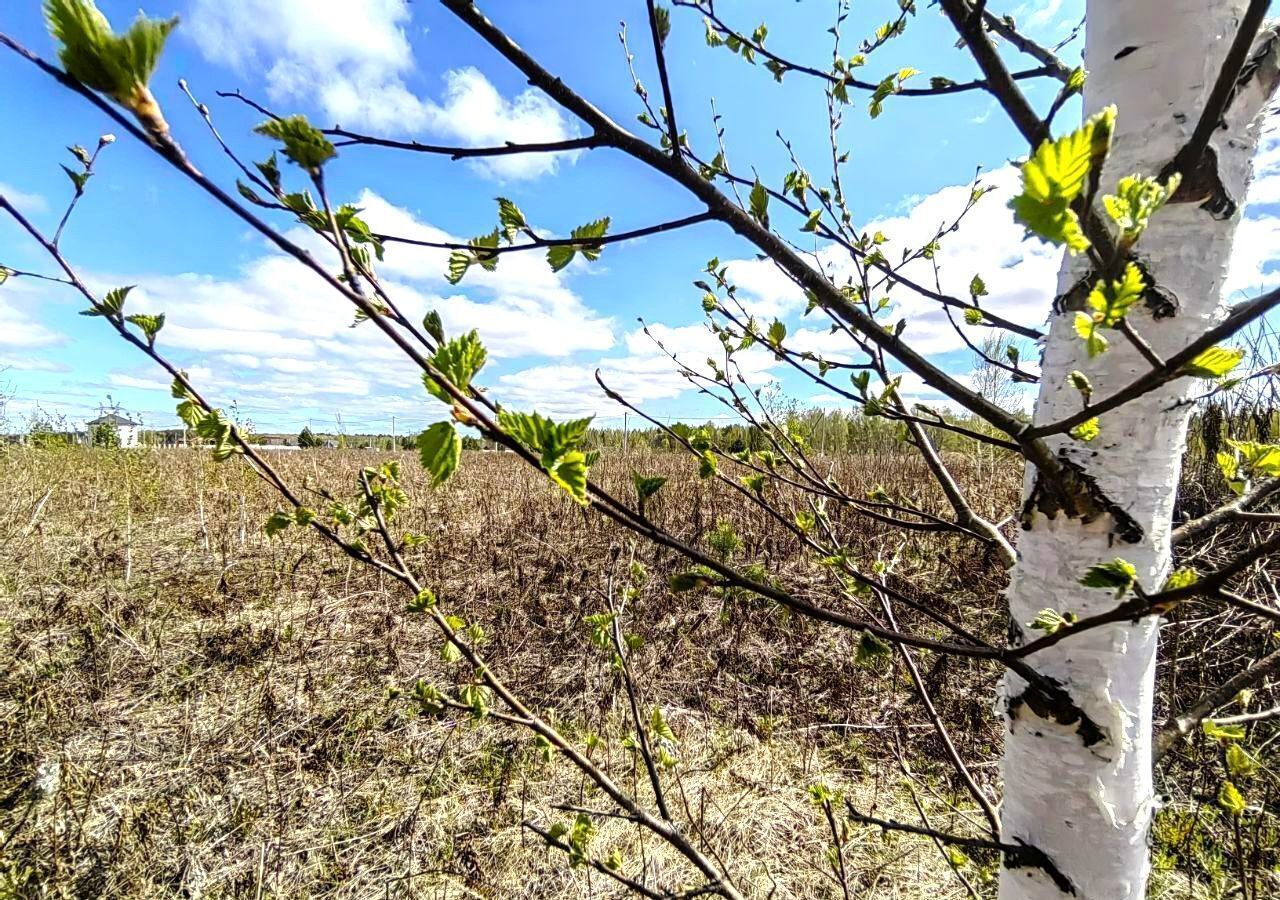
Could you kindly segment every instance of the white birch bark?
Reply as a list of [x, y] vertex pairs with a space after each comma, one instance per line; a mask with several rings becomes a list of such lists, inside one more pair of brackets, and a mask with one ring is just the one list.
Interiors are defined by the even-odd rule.
[[[1137, 900], [1145, 895], [1149, 871], [1148, 835], [1155, 806], [1151, 761], [1152, 714], [1158, 621], [1152, 617], [1073, 636], [1029, 660], [1039, 671], [1061, 681], [1076, 702], [1108, 735], [1089, 747], [1074, 729], [1038, 718], [1029, 708], [1012, 702], [1026, 685], [1011, 675], [1004, 686], [1009, 716], [1003, 764], [1005, 841], [1024, 841], [1046, 852], [1084, 900]], [[1081, 587], [1078, 580], [1089, 566], [1121, 557], [1134, 564], [1144, 586], [1159, 586], [1169, 572], [1171, 519], [1189, 411], [1169, 408], [1197, 385], [1185, 378], [1101, 417], [1101, 436], [1086, 445], [1064, 436], [1050, 442], [1095, 478], [1103, 493], [1143, 527], [1143, 540], [1131, 544], [1114, 537], [1108, 515], [1087, 525], [1061, 514], [1052, 519], [1036, 511], [1021, 538], [1009, 599], [1012, 620], [1024, 628], [1045, 607], [1086, 617], [1114, 606], [1112, 592]], [[1102, 177], [1100, 194], [1113, 190], [1118, 178], [1133, 173], [1156, 175], [1188, 139], [1209, 94], [1247, 3], [1241, 0], [1091, 0], [1086, 31], [1086, 116], [1113, 102], [1119, 108], [1113, 148]], [[1128, 318], [1162, 357], [1182, 347], [1223, 313], [1222, 293], [1237, 217], [1221, 222], [1192, 202], [1166, 206], [1138, 245], [1138, 255], [1160, 283], [1173, 291], [1182, 306], [1174, 317], [1157, 319], [1135, 305]], [[1054, 317], [1044, 351], [1043, 378], [1034, 418], [1040, 425], [1079, 411], [1082, 399], [1066, 375], [1077, 369], [1089, 375], [1096, 397], [1105, 397], [1150, 367], [1118, 332], [1107, 332], [1111, 349], [1090, 361], [1067, 312]], [[1234, 98], [1225, 127], [1213, 137], [1222, 182], [1242, 205], [1257, 141], [1257, 120], [1273, 80], [1274, 62], [1270, 56], [1263, 72]], [[1064, 894], [1041, 870], [1016, 866], [1001, 873], [1001, 900], [1060, 899]], [[1085, 273], [1083, 257], [1066, 262], [1059, 286], [1062, 293]], [[1030, 497], [1035, 472], [1028, 471], [1026, 489]]]

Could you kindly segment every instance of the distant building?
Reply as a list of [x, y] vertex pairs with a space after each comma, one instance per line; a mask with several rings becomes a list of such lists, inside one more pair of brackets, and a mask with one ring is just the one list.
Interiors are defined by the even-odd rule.
[[87, 421], [85, 431], [87, 442], [91, 443], [94, 430], [102, 426], [114, 427], [119, 440], [118, 445], [122, 448], [138, 447], [141, 424], [112, 411]]

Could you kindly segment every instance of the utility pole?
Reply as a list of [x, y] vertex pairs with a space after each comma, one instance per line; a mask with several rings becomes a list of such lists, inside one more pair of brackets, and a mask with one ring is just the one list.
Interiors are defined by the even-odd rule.
[[392, 413], [391, 421], [392, 451], [399, 449], [396, 432], [396, 416]]
[[628, 412], [624, 410], [623, 419], [623, 453], [626, 454], [628, 449]]

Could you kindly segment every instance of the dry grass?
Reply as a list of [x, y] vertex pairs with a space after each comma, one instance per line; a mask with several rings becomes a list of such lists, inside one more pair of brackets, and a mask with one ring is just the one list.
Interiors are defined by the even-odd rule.
[[[446, 686], [467, 675], [441, 660], [438, 637], [388, 582], [294, 529], [268, 541], [260, 527], [277, 503], [246, 466], [182, 452], [13, 451], [0, 461], [0, 897], [609, 897], [622, 892], [601, 874], [571, 868], [520, 823], [565, 821], [560, 805], [608, 808], [575, 769], [543, 759], [527, 733], [498, 722], [421, 716], [407, 691], [418, 678]], [[752, 897], [840, 897], [825, 859], [831, 836], [806, 788], [819, 780], [843, 791], [863, 811], [917, 822], [910, 792], [916, 792], [937, 828], [969, 832], [967, 804], [897, 662], [857, 668], [852, 638], [748, 599], [668, 593], [664, 577], [682, 567], [673, 554], [643, 546], [579, 509], [509, 455], [470, 453], [448, 487], [433, 492], [406, 456], [406, 486], [413, 500], [400, 525], [431, 537], [412, 557], [449, 610], [485, 626], [484, 654], [511, 686], [583, 744], [592, 732], [607, 738], [593, 758], [641, 795], [633, 754], [622, 748], [624, 696], [607, 659], [590, 645], [583, 616], [602, 610], [608, 575], [634, 552], [651, 572], [628, 625], [647, 640], [635, 663], [647, 705], [662, 706], [681, 743], [667, 789], [683, 827], [722, 861]], [[831, 602], [817, 567], [800, 557], [786, 532], [735, 496], [693, 478], [679, 457], [658, 454], [601, 461], [602, 481], [623, 492], [633, 468], [673, 477], [649, 512], [687, 540], [703, 542], [719, 521], [732, 521], [742, 539], [739, 563], [763, 562], [793, 589]], [[998, 636], [1003, 627], [997, 567], [949, 537], [903, 535], [860, 523], [850, 544], [862, 560], [895, 557], [897, 573], [926, 586], [970, 627]], [[853, 828], [844, 851], [854, 897], [946, 900], [970, 895], [929, 841]], [[999, 730], [990, 703], [997, 672], [965, 660], [920, 657], [930, 687], [980, 780], [992, 785]], [[697, 884], [668, 849], [619, 820], [599, 817], [593, 853], [621, 852], [626, 871], [673, 890]], [[911, 456], [890, 454], [833, 460], [850, 489], [887, 488], [942, 511], [922, 469]], [[319, 451], [273, 458], [291, 481], [352, 496], [354, 472], [384, 455], [351, 451]], [[990, 516], [1015, 508], [1021, 479], [1007, 463], [959, 458], [955, 470]], [[974, 858], [963, 872], [985, 897], [992, 859]], [[898, 756], [914, 760], [913, 781], [899, 769]], [[1216, 672], [1207, 662], [1196, 676], [1209, 683]], [[928, 633], [931, 625], [905, 616], [910, 627]]]
[[[276, 503], [246, 468], [187, 453], [15, 452], [1, 458], [0, 645], [4, 653], [0, 869], [13, 896], [208, 897], [568, 897], [617, 895], [609, 879], [570, 868], [519, 823], [566, 819], [554, 804], [605, 806], [570, 766], [543, 762], [528, 735], [501, 723], [421, 717], [405, 692], [418, 677], [446, 684], [455, 676], [428, 624], [403, 612], [405, 597], [305, 534], [267, 540], [259, 527]], [[844, 790], [862, 808], [915, 816], [889, 753], [894, 741], [927, 749], [930, 738], [898, 672], [853, 669], [850, 638], [753, 604], [670, 595], [655, 576], [643, 593], [634, 627], [649, 639], [636, 664], [650, 704], [663, 706], [680, 740], [680, 761], [668, 788], [685, 821], [755, 897], [836, 897], [823, 856], [831, 839], [805, 788], [819, 779]], [[587, 638], [582, 616], [599, 611], [612, 551], [631, 552], [627, 537], [574, 507], [509, 456], [470, 453], [454, 484], [433, 493], [413, 473], [408, 486], [416, 504], [402, 525], [432, 536], [414, 560], [452, 610], [485, 625], [487, 656], [514, 687], [577, 736], [592, 730], [610, 738], [596, 757], [626, 783], [634, 782], [634, 759], [620, 747], [620, 684]], [[850, 834], [846, 861], [861, 897], [965, 897], [965, 892], [931, 843], [862, 830]], [[803, 587], [813, 579], [779, 529], [685, 475], [676, 488], [686, 505], [653, 514], [693, 540], [724, 519], [736, 521], [745, 559], [765, 561]], [[598, 854], [620, 848], [628, 869], [669, 887], [697, 885], [666, 849], [618, 820], [599, 818]], [[319, 452], [277, 458], [291, 478], [348, 494], [351, 474], [375, 457], [355, 452]], [[943, 770], [928, 767], [915, 788], [943, 825], [965, 827], [946, 802], [964, 803]], [[991, 754], [990, 716], [979, 691], [968, 713], [984, 726], [962, 739], [980, 760]], [[913, 465], [893, 474], [871, 459], [850, 479], [920, 483]], [[656, 576], [674, 570], [676, 559], [639, 549]], [[605, 466], [605, 479], [621, 486], [631, 469], [618, 461]], [[952, 564], [913, 556], [908, 545], [904, 564], [919, 568]], [[674, 469], [676, 461], [658, 455], [638, 465]]]

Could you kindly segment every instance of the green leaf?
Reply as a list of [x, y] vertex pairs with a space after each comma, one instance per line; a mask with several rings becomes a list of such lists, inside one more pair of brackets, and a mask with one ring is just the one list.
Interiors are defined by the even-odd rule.
[[423, 588], [406, 607], [406, 611], [417, 613], [425, 612], [434, 607], [437, 603], [437, 599], [434, 593], [428, 589]]
[[462, 250], [455, 250], [450, 253], [447, 266], [446, 280], [451, 284], [458, 284], [465, 275], [474, 258], [470, 252]]
[[1148, 226], [1151, 216], [1163, 206], [1176, 191], [1180, 182], [1180, 176], [1176, 173], [1162, 185], [1157, 179], [1133, 175], [1124, 177], [1119, 180], [1116, 194], [1103, 196], [1103, 205], [1109, 216], [1121, 230], [1121, 246], [1126, 249], [1135, 243]]
[[439, 345], [443, 345], [446, 340], [441, 318], [437, 311], [431, 310], [424, 315], [423, 322], [423, 328], [435, 341]]
[[1259, 767], [1259, 761], [1237, 744], [1233, 743], [1227, 747], [1225, 755], [1226, 766], [1229, 773], [1233, 778], [1247, 778], [1255, 774]]
[[572, 260], [576, 254], [575, 250], [572, 246], [564, 245], [557, 245], [549, 248], [546, 257], [549, 265], [553, 272], [558, 272], [565, 268]]
[[51, 34], [62, 44], [57, 53], [67, 73], [90, 88], [103, 92], [139, 116], [159, 116], [159, 111], [147, 87], [169, 34], [178, 23], [178, 19], [149, 19], [140, 14], [125, 34], [117, 36], [106, 19], [91, 0], [45, 0], [45, 14]]
[[770, 326], [766, 335], [766, 341], [774, 350], [778, 350], [787, 334], [787, 329], [784, 323], [779, 320], [775, 319]]
[[1088, 442], [1093, 440], [1100, 435], [1100, 429], [1099, 422], [1097, 417], [1093, 417], [1070, 429], [1069, 434], [1072, 438], [1084, 442]]
[[141, 329], [147, 339], [149, 345], [154, 345], [157, 334], [162, 329], [165, 322], [165, 317], [163, 313], [154, 315], [138, 313], [128, 316], [126, 320]]
[[1052, 243], [1065, 244], [1072, 255], [1088, 249], [1089, 245], [1076, 214], [1070, 207], [1086, 186], [1091, 169], [1099, 169], [1109, 147], [1115, 116], [1115, 107], [1108, 107], [1086, 121], [1080, 129], [1056, 140], [1046, 140], [1022, 167], [1023, 191], [1010, 202], [1016, 218], [1030, 233]]
[[545, 468], [552, 480], [566, 491], [580, 505], [585, 506], [589, 504], [589, 499], [587, 494], [588, 472], [585, 455], [580, 450], [571, 450], [561, 455], [554, 464]]
[[[473, 330], [441, 345], [431, 359], [431, 363], [461, 392], [466, 392], [474, 376], [483, 366], [487, 359], [487, 351], [479, 339], [477, 330]], [[430, 394], [446, 404], [453, 404], [453, 399], [437, 382], [431, 375], [424, 373], [422, 377], [424, 385]]]
[[864, 631], [861, 635], [855, 653], [855, 663], [859, 665], [869, 665], [891, 654], [892, 650], [889, 644], [870, 632]]
[[422, 466], [432, 475], [431, 486], [438, 486], [450, 477], [458, 465], [461, 453], [461, 440], [452, 423], [447, 421], [441, 421], [430, 426], [417, 437], [417, 446]]
[[73, 183], [77, 196], [83, 192], [85, 185], [92, 175], [90, 171], [75, 171], [64, 165], [61, 167]]
[[1108, 341], [1100, 332], [1092, 316], [1086, 313], [1077, 311], [1075, 315], [1074, 322], [1074, 328], [1077, 334], [1086, 341], [1088, 356], [1092, 358], [1104, 352], [1108, 346]]
[[989, 295], [984, 281], [980, 275], [975, 274], [971, 280], [969, 287], [970, 296], [976, 301], [977, 297]]
[[1229, 781], [1224, 781], [1218, 795], [1218, 805], [1235, 817], [1239, 817], [1246, 811], [1247, 805], [1243, 796], [1233, 783]]
[[522, 212], [514, 202], [504, 197], [498, 197], [497, 201], [499, 209], [499, 221], [503, 235], [509, 243], [513, 242], [516, 235], [523, 229], [527, 227], [527, 223]]
[[659, 45], [665, 45], [666, 40], [670, 33], [670, 13], [668, 9], [660, 5], [655, 4], [653, 8], [654, 18], [654, 23], [658, 37]]
[[711, 477], [717, 473], [717, 462], [716, 458], [712, 452], [708, 450], [702, 452], [699, 459], [699, 469], [698, 474], [701, 479], [706, 479]]
[[1244, 349], [1215, 346], [1202, 352], [1181, 368], [1179, 374], [1208, 379], [1220, 378], [1234, 369], [1244, 357], [1245, 353]]
[[611, 221], [610, 217], [605, 217], [580, 226], [571, 230], [571, 237], [584, 242], [575, 247], [587, 259], [593, 261], [598, 260], [603, 246], [592, 241], [604, 238], [608, 230]]
[[689, 571], [671, 576], [668, 580], [669, 590], [674, 593], [681, 593], [713, 586], [717, 583], [704, 572], [696, 571]]
[[294, 524], [294, 518], [290, 513], [280, 510], [276, 510], [268, 519], [264, 527], [264, 530], [268, 538], [273, 537]]
[[501, 429], [530, 449], [541, 454], [544, 467], [549, 467], [566, 452], [577, 447], [590, 425], [591, 417], [558, 423], [537, 413], [530, 414], [501, 409], [497, 420]]
[[644, 476], [633, 472], [632, 479], [641, 503], [653, 496], [661, 489], [668, 479], [662, 476]]
[[1030, 628], [1042, 631], [1049, 635], [1054, 634], [1074, 624], [1078, 619], [1077, 615], [1070, 612], [1063, 614], [1053, 609], [1047, 608], [1040, 611], [1032, 622], [1028, 623]]
[[1246, 734], [1245, 727], [1241, 724], [1222, 725], [1211, 719], [1204, 719], [1201, 724], [1203, 733], [1209, 738], [1221, 744], [1227, 744], [1245, 739]]
[[749, 194], [749, 206], [750, 214], [762, 227], [769, 228], [768, 206], [770, 197], [764, 185], [757, 178]]
[[1082, 67], [1078, 67], [1073, 69], [1069, 76], [1064, 89], [1064, 95], [1069, 96], [1082, 92], [1086, 82], [1087, 76], [1086, 70]]
[[282, 142], [284, 155], [298, 166], [314, 174], [329, 160], [336, 156], [336, 149], [320, 130], [311, 125], [304, 115], [295, 115], [284, 118], [268, 120], [253, 128], [256, 133]]
[[981, 309], [973, 308], [966, 308], [964, 311], [964, 319], [967, 325], [980, 325], [984, 319], [984, 314]]
[[1172, 572], [1166, 580], [1161, 591], [1166, 591], [1175, 590], [1191, 586], [1199, 580], [1198, 574], [1194, 569], [1183, 567]]
[[1141, 271], [1137, 265], [1131, 262], [1126, 267], [1120, 279], [1112, 281], [1101, 279], [1096, 282], [1086, 300], [1089, 307], [1094, 310], [1093, 319], [1099, 326], [1111, 328], [1117, 327], [1126, 315], [1129, 308], [1141, 298], [1147, 287]]
[[1116, 558], [1110, 562], [1091, 566], [1079, 581], [1084, 587], [1115, 589], [1117, 599], [1127, 592], [1137, 581], [1137, 571], [1134, 565], [1121, 558]]
[[678, 741], [674, 733], [666, 721], [660, 708], [655, 707], [651, 712], [650, 723], [650, 730], [657, 739], [673, 744], [678, 744]]

